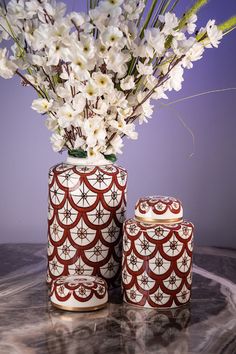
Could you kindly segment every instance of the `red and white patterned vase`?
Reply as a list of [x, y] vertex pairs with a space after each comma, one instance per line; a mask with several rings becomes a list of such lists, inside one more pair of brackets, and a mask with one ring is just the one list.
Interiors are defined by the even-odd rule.
[[135, 218], [127, 220], [124, 224], [123, 253], [122, 276], [122, 282], [124, 297], [124, 301], [133, 305], [151, 308], [174, 308], [189, 302], [191, 294], [192, 272], [193, 227], [193, 223], [183, 220], [183, 209], [180, 201], [172, 197], [168, 197], [154, 196], [156, 197], [141, 198], [137, 203], [135, 209]]
[[110, 287], [120, 286], [121, 270], [122, 228], [125, 219], [127, 175], [126, 170], [111, 163], [106, 160], [94, 165], [87, 159], [69, 158], [66, 162], [52, 167], [49, 172], [49, 202], [48, 225], [48, 265], [47, 280], [49, 284], [60, 276], [75, 275], [97, 275], [105, 279]]

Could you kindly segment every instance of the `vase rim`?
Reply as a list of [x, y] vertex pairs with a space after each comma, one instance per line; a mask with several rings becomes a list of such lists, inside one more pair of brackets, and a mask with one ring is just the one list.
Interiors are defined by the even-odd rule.
[[69, 156], [67, 157], [66, 162], [68, 164], [80, 166], [90, 166], [88, 165], [95, 166], [110, 165], [114, 162], [107, 160], [103, 155], [96, 158], [90, 158], [88, 157], [84, 158], [80, 158]]

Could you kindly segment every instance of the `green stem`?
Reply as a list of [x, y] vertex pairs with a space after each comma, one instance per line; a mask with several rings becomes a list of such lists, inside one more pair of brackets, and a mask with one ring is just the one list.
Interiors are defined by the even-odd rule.
[[145, 10], [146, 5], [148, 0], [145, 0], [145, 6], [139, 17], [137, 24], [137, 26], [138, 28], [140, 24], [143, 16], [143, 14]]
[[223, 33], [227, 32], [227, 31], [235, 28], [236, 24], [236, 16], [234, 16], [230, 18], [224, 22], [218, 25], [218, 29], [222, 31]]
[[177, 5], [179, 1], [180, 0], [176, 0], [170, 9], [169, 12], [172, 12], [175, 8]]
[[233, 27], [230, 29], [224, 32], [223, 35], [224, 36], [228, 34], [232, 31], [236, 29], [236, 25], [235, 27]]
[[152, 17], [154, 11], [156, 7], [158, 0], [153, 0], [148, 13], [145, 21], [143, 26], [141, 30], [140, 36], [141, 40], [144, 36], [144, 32], [146, 28], [147, 28], [150, 21]]
[[180, 21], [178, 27], [178, 29], [182, 29], [186, 24], [186, 22], [190, 19], [192, 15], [196, 14], [203, 6], [207, 4], [208, 0], [197, 0], [194, 4], [184, 15]]
[[10, 35], [17, 45], [18, 48], [20, 52], [20, 57], [24, 58], [23, 57], [24, 53], [25, 55], [25, 50], [21, 45], [18, 39], [15, 34], [11, 25], [7, 18], [7, 16], [4, 16], [4, 18], [9, 30], [9, 33]]
[[154, 27], [158, 27], [159, 23], [160, 23], [159, 18], [158, 20], [160, 14], [163, 14], [163, 9], [165, 5], [168, 0], [162, 0], [159, 5], [155, 14], [152, 26]]

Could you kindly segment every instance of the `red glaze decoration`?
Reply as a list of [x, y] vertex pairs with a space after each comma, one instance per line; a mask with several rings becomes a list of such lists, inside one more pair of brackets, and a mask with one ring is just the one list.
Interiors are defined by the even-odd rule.
[[151, 196], [153, 197], [146, 197], [140, 198], [136, 204], [135, 209], [135, 215], [140, 214], [144, 217], [149, 213], [151, 212], [155, 215], [162, 215], [167, 213], [168, 212], [173, 215], [173, 217], [178, 214], [181, 213], [182, 207], [181, 203], [178, 199], [171, 197], [155, 196]]
[[68, 302], [72, 297], [72, 301], [76, 300], [79, 303], [86, 303], [93, 298], [100, 300], [104, 299], [107, 295], [107, 285], [105, 281], [101, 278], [95, 277], [89, 277], [77, 276], [79, 277], [74, 276], [72, 280], [70, 277], [61, 277], [57, 279], [52, 283], [51, 296], [52, 297], [54, 296], [56, 300], [62, 304]]
[[125, 218], [126, 204], [127, 171], [115, 165], [95, 166], [77, 166], [65, 164], [60, 164], [50, 169], [49, 174], [49, 203], [48, 226], [48, 273], [47, 282], [50, 283], [60, 276], [75, 275], [97, 275], [103, 277], [107, 282], [109, 286], [115, 286], [119, 285], [121, 266], [122, 226]]
[[192, 275], [191, 269], [192, 265], [193, 231], [193, 224], [184, 220], [182, 223], [168, 225], [158, 224], [149, 224], [137, 221], [136, 219], [131, 219], [126, 221], [124, 225], [122, 280], [125, 301], [138, 306], [163, 308], [176, 307], [184, 304], [188, 302], [190, 298]]

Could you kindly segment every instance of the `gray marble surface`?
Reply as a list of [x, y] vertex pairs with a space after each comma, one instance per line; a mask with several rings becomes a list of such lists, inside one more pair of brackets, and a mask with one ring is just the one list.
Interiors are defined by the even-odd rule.
[[117, 290], [110, 294], [110, 303], [105, 309], [91, 313], [73, 313], [65, 312], [52, 308], [48, 296], [48, 288], [45, 282], [46, 256], [46, 248], [42, 245], [18, 244], [20, 245], [0, 245], [0, 354], [52, 354], [90, 354], [97, 353], [109, 354], [124, 353], [128, 354], [163, 353], [179, 354], [192, 353], [223, 354], [236, 354], [236, 251], [212, 248], [195, 248], [194, 265], [193, 290], [191, 305], [174, 310], [162, 311], [139, 309], [122, 303], [120, 294]]

